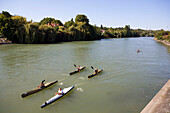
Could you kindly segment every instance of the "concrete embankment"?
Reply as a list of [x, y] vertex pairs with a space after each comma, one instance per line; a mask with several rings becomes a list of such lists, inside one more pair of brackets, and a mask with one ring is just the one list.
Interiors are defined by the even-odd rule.
[[170, 78], [168, 81], [161, 89], [148, 104], [141, 112], [142, 113], [170, 113]]

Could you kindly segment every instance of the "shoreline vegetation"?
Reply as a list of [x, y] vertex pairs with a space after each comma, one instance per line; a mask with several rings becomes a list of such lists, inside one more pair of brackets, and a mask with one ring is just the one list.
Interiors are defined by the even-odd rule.
[[162, 30], [160, 31], [155, 34], [155, 36], [154, 40], [157, 40], [155, 41], [161, 42], [166, 45], [170, 46], [170, 31], [166, 31]]
[[154, 40], [157, 40], [155, 41], [160, 42], [168, 46], [170, 46], [170, 42], [163, 40], [159, 40], [154, 38]]
[[[110, 27], [111, 28], [101, 26], [99, 27], [95, 25], [90, 25], [89, 20], [86, 15], [80, 14], [77, 15], [73, 21], [73, 17], [70, 21], [65, 22], [64, 24], [59, 20], [52, 18], [48, 17], [41, 20], [40, 22], [26, 21], [26, 18], [21, 16], [16, 15], [12, 15], [6, 11], [2, 11], [2, 13], [0, 13], [0, 37], [6, 37], [6, 40], [12, 41], [13, 43], [28, 44], [34, 44], [55, 43], [60, 42], [77, 41], [81, 41], [98, 40], [106, 38], [116, 38], [143, 37], [150, 37], [159, 36], [154, 38], [160, 39], [159, 38], [160, 35], [157, 35], [157, 33], [162, 32], [168, 32], [168, 36], [169, 34], [170, 36], [169, 31], [159, 30], [150, 30], [136, 29], [132, 29], [131, 30], [130, 25], [125, 25], [125, 27], [114, 28]], [[165, 40], [165, 35], [162, 39], [160, 40]], [[168, 40], [170, 42], [169, 37]]]

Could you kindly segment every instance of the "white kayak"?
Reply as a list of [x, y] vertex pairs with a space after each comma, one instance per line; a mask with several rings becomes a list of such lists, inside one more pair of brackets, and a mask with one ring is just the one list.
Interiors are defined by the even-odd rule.
[[47, 101], [43, 104], [41, 105], [41, 109], [42, 108], [52, 103], [65, 95], [72, 90], [75, 86], [70, 86], [72, 87], [64, 88], [63, 90], [63, 94], [62, 95], [58, 95], [58, 94], [53, 97]]

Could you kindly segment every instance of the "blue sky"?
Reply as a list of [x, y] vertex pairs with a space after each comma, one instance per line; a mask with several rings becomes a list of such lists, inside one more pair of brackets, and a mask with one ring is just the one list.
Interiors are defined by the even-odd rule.
[[170, 0], [0, 0], [0, 12], [5, 11], [7, 11], [11, 13], [9, 14], [23, 16], [27, 18], [27, 20], [31, 20], [39, 22], [40, 21], [44, 18], [47, 17], [53, 17], [53, 18], [61, 20], [62, 23], [66, 23], [64, 22], [71, 20], [71, 18], [75, 19], [76, 15], [79, 14], [84, 14], [89, 18], [90, 22], [90, 24], [99, 26], [102, 24], [103, 26], [116, 28], [114, 27], [124, 27], [125, 25], [129, 25], [134, 29], [140, 28], [143, 29], [150, 29], [157, 30], [159, 29], [170, 30]]

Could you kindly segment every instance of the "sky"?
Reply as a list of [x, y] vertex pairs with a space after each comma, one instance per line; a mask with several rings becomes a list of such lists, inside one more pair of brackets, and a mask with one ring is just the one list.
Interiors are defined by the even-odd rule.
[[133, 29], [139, 29], [137, 28], [148, 30], [158, 30], [162, 29], [166, 30], [170, 30], [170, 0], [0, 0], [0, 12], [4, 11], [8, 11], [10, 14], [22, 16], [27, 18], [27, 22], [28, 21], [32, 19], [35, 22], [40, 22], [43, 18], [50, 17], [60, 20], [63, 24], [68, 21], [72, 19], [71, 18], [75, 19], [76, 15], [81, 14], [83, 14], [87, 16], [90, 22], [90, 24], [99, 26], [99, 28], [102, 24], [104, 27], [110, 27], [114, 28], [119, 27], [124, 27], [125, 25], [129, 25]]

